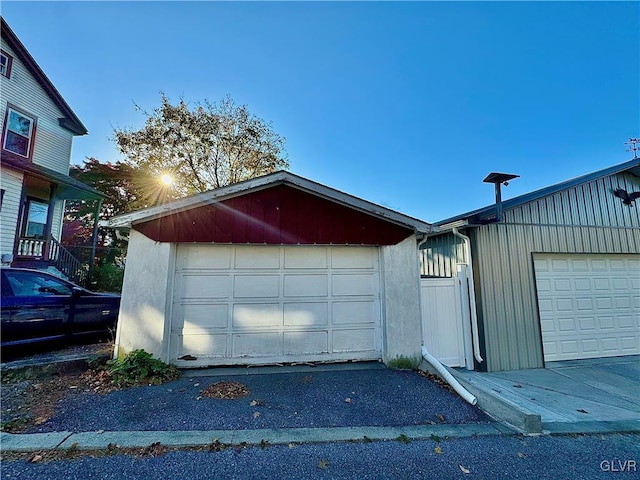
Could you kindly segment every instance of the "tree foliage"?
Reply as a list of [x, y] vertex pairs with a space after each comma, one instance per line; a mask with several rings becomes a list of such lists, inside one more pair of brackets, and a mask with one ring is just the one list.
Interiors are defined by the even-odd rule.
[[147, 117], [144, 126], [138, 130], [128, 128], [115, 130], [115, 141], [120, 151], [125, 157], [125, 162], [154, 176], [169, 174], [175, 179], [172, 189], [176, 197], [210, 190], [289, 167], [284, 149], [285, 139], [273, 131], [271, 125], [251, 114], [244, 105], [239, 106], [228, 96], [213, 104], [206, 100], [191, 108], [182, 100], [175, 105], [162, 93], [161, 106], [148, 113], [137, 106]]
[[[72, 165], [69, 172], [70, 176], [96, 189], [105, 195], [99, 215], [99, 220], [105, 220], [113, 216], [153, 205], [162, 195], [162, 189], [158, 182], [132, 166], [121, 162], [111, 163], [102, 163], [94, 158], [87, 158], [83, 165]], [[76, 200], [67, 200], [65, 211], [65, 220], [63, 228], [63, 243], [67, 245], [90, 245], [96, 205], [96, 201]], [[114, 231], [100, 228], [98, 233], [100, 245], [112, 245], [118, 242]]]

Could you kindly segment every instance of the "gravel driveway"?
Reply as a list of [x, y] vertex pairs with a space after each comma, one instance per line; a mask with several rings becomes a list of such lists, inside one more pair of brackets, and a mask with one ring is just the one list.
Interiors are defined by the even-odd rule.
[[[185, 378], [158, 386], [138, 387], [103, 395], [84, 393], [66, 398], [57, 406], [55, 415], [45, 423], [32, 428], [29, 433], [60, 431], [134, 430], [149, 431], [240, 429], [353, 426], [391, 426], [441, 424], [488, 423], [491, 419], [477, 408], [470, 405], [454, 394], [415, 372], [376, 368], [364, 370], [321, 371]], [[245, 397], [234, 399], [214, 399], [203, 396], [202, 391], [211, 385], [223, 381], [241, 382], [250, 391]]]

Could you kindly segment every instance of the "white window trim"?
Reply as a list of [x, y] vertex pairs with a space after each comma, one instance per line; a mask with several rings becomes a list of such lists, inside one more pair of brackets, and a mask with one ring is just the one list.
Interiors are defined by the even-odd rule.
[[[25, 158], [31, 158], [32, 146], [34, 138], [34, 134], [36, 123], [36, 117], [29, 115], [24, 112], [10, 106], [8, 105], [5, 125], [4, 125], [2, 149]], [[9, 129], [9, 119], [12, 112], [22, 117], [26, 118], [31, 121], [28, 138], [19, 133]], [[12, 132], [14, 134], [27, 139], [27, 148], [26, 155], [7, 148], [7, 142], [8, 132]]]

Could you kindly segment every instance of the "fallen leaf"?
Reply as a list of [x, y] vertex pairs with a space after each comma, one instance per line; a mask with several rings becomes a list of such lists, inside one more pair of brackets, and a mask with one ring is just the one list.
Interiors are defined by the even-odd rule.
[[323, 459], [319, 461], [317, 466], [318, 466], [319, 469], [325, 469], [328, 467], [329, 463], [327, 460]]
[[346, 399], [345, 397], [345, 402], [347, 403], [351, 403], [351, 398], [347, 397]]
[[464, 474], [469, 474], [470, 472], [470, 470], [466, 468], [461, 465], [459, 465], [459, 467]]
[[253, 418], [257, 419], [260, 416], [260, 412], [254, 412], [253, 414]]
[[30, 461], [32, 463], [36, 463], [42, 461], [43, 457], [42, 455], [38, 454], [37, 454], [32, 457]]
[[588, 411], [587, 411], [583, 409], [577, 409], [576, 411], [581, 413], [588, 414]]
[[296, 447], [295, 443], [289, 443], [288, 446], [291, 449], [296, 448]]
[[256, 406], [258, 405], [258, 401], [257, 400], [253, 400], [250, 402], [250, 406]]
[[433, 434], [431, 434], [429, 438], [437, 443], [440, 443], [441, 439], [441, 438]]
[[442, 414], [438, 414], [437, 417], [440, 422], [445, 422], [445, 418]]
[[202, 396], [198, 396], [197, 398], [196, 396], [196, 400], [201, 400], [202, 398]]
[[516, 388], [522, 388], [522, 385], [518, 384], [514, 384], [513, 387]]
[[519, 452], [518, 451], [517, 456], [522, 459], [527, 458], [527, 455], [521, 452]]
[[200, 385], [200, 383], [196, 383], [192, 386], [196, 387]]
[[99, 430], [95, 433], [99, 434], [103, 434], [104, 432], [104, 430], [102, 429]]
[[443, 453], [441, 448], [439, 445], [435, 447], [434, 452], [437, 454], [441, 454]]

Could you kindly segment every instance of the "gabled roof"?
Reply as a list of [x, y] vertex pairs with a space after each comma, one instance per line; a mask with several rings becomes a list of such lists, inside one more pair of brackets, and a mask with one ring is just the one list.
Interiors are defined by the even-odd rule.
[[430, 224], [320, 184], [285, 171], [279, 171], [274, 173], [241, 182], [184, 198], [164, 204], [111, 218], [105, 225], [111, 227], [126, 227], [196, 208], [201, 206], [214, 204], [250, 193], [280, 185], [286, 185], [359, 211], [401, 226], [409, 228], [419, 234], [429, 233], [431, 229]]
[[[535, 201], [543, 197], [596, 180], [616, 174], [628, 171], [634, 175], [640, 177], [640, 157], [629, 161], [584, 175], [525, 194], [506, 200], [502, 201], [502, 205], [503, 211], [517, 207], [530, 202]], [[495, 216], [496, 208], [495, 204], [487, 206], [436, 222], [432, 225], [438, 227], [456, 222], [467, 221], [469, 225], [485, 223]]]
[[65, 117], [59, 118], [59, 124], [76, 135], [84, 135], [88, 133], [86, 128], [36, 62], [15, 34], [9, 27], [4, 18], [1, 17], [1, 35], [15, 54], [56, 105], [63, 113]]

